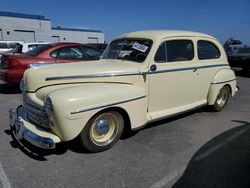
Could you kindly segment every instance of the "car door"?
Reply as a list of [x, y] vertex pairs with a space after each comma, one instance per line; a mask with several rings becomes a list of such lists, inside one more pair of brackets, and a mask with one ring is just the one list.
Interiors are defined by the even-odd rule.
[[224, 67], [228, 67], [227, 61], [226, 63], [222, 58], [220, 50], [218, 46], [215, 42], [215, 41], [207, 39], [198, 39], [197, 42], [198, 69], [197, 72], [199, 75], [199, 79], [198, 86], [200, 89], [199, 91], [201, 99], [207, 98], [209, 88], [214, 77], [218, 70], [219, 70]]
[[148, 76], [149, 82], [149, 104], [148, 108], [149, 114], [153, 120], [161, 117], [166, 116], [187, 110], [196, 106], [201, 105], [205, 101], [199, 101], [200, 97], [199, 96], [198, 79], [199, 75], [197, 73], [197, 60], [195, 57], [194, 43], [192, 38], [182, 38], [180, 37], [175, 39], [173, 38], [162, 41], [157, 50], [150, 66], [150, 72]]

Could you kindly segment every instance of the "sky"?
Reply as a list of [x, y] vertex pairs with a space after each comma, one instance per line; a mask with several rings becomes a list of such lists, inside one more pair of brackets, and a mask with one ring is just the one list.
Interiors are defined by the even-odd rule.
[[112, 0], [62, 0], [1, 0], [0, 11], [6, 11], [22, 13], [42, 15], [51, 20], [53, 26], [57, 26], [73, 28], [90, 29], [96, 29], [104, 32], [106, 41], [110, 42], [113, 38], [125, 33], [133, 31], [159, 29], [164, 29], [185, 30], [201, 32], [209, 34], [219, 39], [222, 44], [229, 38], [233, 37], [240, 40], [246, 44], [250, 45], [250, 0], [162, 0], [128, 0], [124, 1]]

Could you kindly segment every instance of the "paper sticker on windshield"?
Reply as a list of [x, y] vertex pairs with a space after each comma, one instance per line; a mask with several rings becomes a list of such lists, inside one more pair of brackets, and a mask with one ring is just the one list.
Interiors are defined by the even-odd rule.
[[135, 42], [132, 47], [134, 49], [142, 52], [145, 53], [148, 48], [148, 46], [143, 45], [139, 43]]

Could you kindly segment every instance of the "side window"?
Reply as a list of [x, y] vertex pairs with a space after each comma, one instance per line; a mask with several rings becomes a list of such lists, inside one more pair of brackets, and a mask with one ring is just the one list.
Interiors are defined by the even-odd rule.
[[9, 44], [9, 48], [13, 48], [12, 49], [16, 47], [17, 43], [13, 42], [15, 43], [11, 42]]
[[161, 44], [156, 54], [155, 59], [156, 62], [169, 62], [184, 61], [188, 61], [193, 59], [194, 58], [194, 54], [193, 43], [191, 40], [175, 40], [171, 41], [167, 41]]
[[0, 43], [0, 49], [3, 49], [8, 48], [8, 47], [7, 43], [3, 42], [5, 43]]
[[23, 47], [24, 46], [18, 43], [15, 48], [14, 47], [13, 53], [22, 53]]
[[199, 41], [198, 42], [198, 57], [200, 60], [211, 59], [218, 59], [220, 56], [220, 52], [217, 46], [216, 46], [212, 43], [208, 41], [205, 41], [201, 40]]
[[94, 48], [88, 47], [83, 47], [82, 50], [84, 55], [84, 59], [87, 60], [99, 60], [102, 54], [103, 53], [98, 50]]
[[32, 45], [28, 45], [28, 50], [31, 50], [37, 47], [39, 45], [34, 44]]
[[155, 61], [159, 63], [164, 62], [166, 62], [167, 59], [166, 54], [166, 43], [164, 42], [162, 43], [161, 44], [158, 49], [155, 56]]
[[70, 46], [72, 47], [65, 47], [60, 49], [58, 54], [57, 57], [59, 59], [75, 60], [79, 60], [83, 59], [82, 52], [80, 48], [81, 47], [74, 46]]
[[57, 57], [59, 50], [58, 49], [53, 51], [50, 53], [50, 56], [53, 58], [57, 58]]

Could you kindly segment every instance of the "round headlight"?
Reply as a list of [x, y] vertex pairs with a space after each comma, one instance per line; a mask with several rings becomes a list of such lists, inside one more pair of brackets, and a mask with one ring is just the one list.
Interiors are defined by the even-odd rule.
[[52, 101], [50, 97], [48, 97], [45, 99], [44, 106], [45, 110], [48, 115], [52, 115], [53, 111], [53, 106]]

